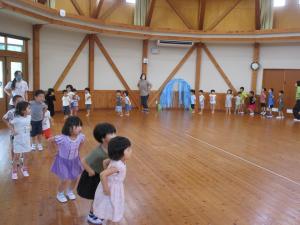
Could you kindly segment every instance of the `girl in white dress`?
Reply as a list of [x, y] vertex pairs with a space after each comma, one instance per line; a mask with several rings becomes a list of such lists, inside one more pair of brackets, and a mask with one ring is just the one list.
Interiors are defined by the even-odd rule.
[[17, 168], [18, 170], [17, 163], [18, 162], [19, 162], [21, 154], [23, 155], [23, 164], [21, 170], [22, 173], [24, 177], [28, 177], [29, 175], [27, 167], [27, 153], [31, 151], [30, 138], [31, 122], [31, 118], [30, 114], [31, 114], [29, 102], [24, 102], [19, 102], [16, 106], [15, 115], [14, 119], [10, 122], [10, 128], [14, 136], [13, 147], [14, 154], [13, 163], [12, 179], [14, 180], [18, 179]]
[[[94, 204], [93, 206], [95, 215], [102, 220], [111, 221], [116, 224], [122, 220], [124, 212], [124, 205], [125, 201], [124, 194], [124, 188], [123, 183], [126, 176], [126, 161], [130, 158], [132, 150], [130, 140], [124, 137], [116, 137], [111, 139], [108, 145], [108, 153], [110, 160], [108, 167], [100, 174], [101, 178], [101, 181], [98, 186], [95, 195]], [[105, 161], [103, 164], [105, 165]]]
[[211, 90], [211, 92], [209, 96], [210, 100], [211, 113], [214, 114], [215, 110], [216, 101], [216, 97], [215, 90]]

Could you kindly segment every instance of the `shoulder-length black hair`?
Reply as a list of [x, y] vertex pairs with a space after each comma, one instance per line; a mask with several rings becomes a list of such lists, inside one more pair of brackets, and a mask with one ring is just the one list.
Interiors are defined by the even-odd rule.
[[140, 80], [142, 80], [142, 77], [145, 76], [145, 81], [147, 78], [147, 77], [145, 73], [142, 73], [140, 76]]
[[25, 101], [20, 101], [22, 102], [17, 103], [15, 111], [15, 115], [18, 116], [24, 116], [24, 113], [29, 106], [29, 103]]
[[125, 137], [118, 136], [111, 139], [108, 145], [108, 154], [110, 159], [116, 161], [120, 160], [122, 159], [124, 155], [124, 151], [129, 147], [131, 146], [131, 143], [129, 139]]
[[83, 124], [80, 118], [76, 116], [72, 116], [68, 117], [64, 124], [63, 128], [62, 129], [62, 134], [66, 135], [67, 136], [71, 136], [72, 132], [72, 131], [74, 127], [83, 126]]

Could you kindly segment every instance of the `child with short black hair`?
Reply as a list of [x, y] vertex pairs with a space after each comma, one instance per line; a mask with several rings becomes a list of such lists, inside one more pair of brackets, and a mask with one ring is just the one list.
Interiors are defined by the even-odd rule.
[[199, 113], [200, 115], [204, 113], [203, 112], [205, 105], [205, 98], [203, 90], [200, 90], [199, 93], [199, 98], [200, 112]]
[[227, 114], [231, 115], [229, 114], [231, 114], [232, 102], [233, 95], [232, 94], [232, 90], [230, 89], [228, 90], [227, 91], [225, 102], [226, 115]]
[[96, 190], [98, 185], [100, 181], [100, 174], [104, 169], [104, 163], [109, 163], [108, 156], [108, 144], [110, 140], [116, 136], [116, 128], [112, 124], [106, 123], [102, 123], [95, 126], [93, 134], [95, 139], [101, 144], [91, 152], [82, 160], [82, 164], [84, 168], [78, 184], [77, 191], [78, 195], [85, 199], [92, 200], [92, 203], [90, 208], [90, 212], [87, 218], [88, 222], [95, 224], [101, 224], [102, 222], [98, 217], [94, 215], [93, 210], [93, 202], [95, 195]]
[[266, 88], [262, 88], [261, 94], [260, 97], [260, 103], [261, 111], [261, 115], [264, 115], [262, 116], [266, 115], [266, 100], [267, 96], [266, 92], [267, 92]]
[[215, 93], [215, 91], [216, 90], [212, 89], [209, 96], [210, 100], [210, 106], [212, 115], [213, 114], [215, 113], [216, 98], [217, 97]]
[[66, 120], [62, 129], [62, 134], [56, 136], [49, 139], [49, 147], [50, 149], [54, 147], [54, 145], [57, 150], [57, 154], [55, 158], [54, 162], [51, 168], [51, 172], [53, 172], [59, 178], [60, 182], [59, 182], [57, 195], [56, 197], [59, 202], [64, 203], [68, 201], [67, 196], [70, 200], [74, 200], [77, 198], [73, 192], [75, 186], [78, 178], [82, 172], [82, 166], [79, 154], [82, 148], [83, 144], [85, 140], [85, 135], [81, 133], [82, 129], [82, 122], [79, 117], [73, 116], [69, 116]]
[[80, 98], [77, 93], [77, 90], [75, 89], [71, 90], [73, 91], [73, 96], [71, 100], [71, 115], [76, 116], [77, 116], [77, 115], [79, 108], [79, 102]]
[[48, 140], [51, 136], [52, 138], [51, 125], [53, 125], [53, 120], [51, 116], [51, 114], [49, 110], [48, 110], [44, 113], [43, 126], [43, 134], [46, 140]]
[[31, 133], [32, 141], [31, 150], [36, 150], [36, 148], [40, 151], [44, 150], [43, 149], [42, 140], [42, 136], [43, 132], [42, 125], [44, 117], [44, 114], [47, 109], [47, 105], [44, 103], [45, 99], [45, 94], [43, 90], [36, 90], [34, 94], [34, 100], [30, 101], [31, 113]]
[[245, 91], [244, 87], [240, 87], [241, 97], [240, 113], [240, 114], [244, 114], [245, 102], [245, 101], [248, 96], [247, 92]]
[[123, 93], [124, 97], [125, 107], [125, 115], [128, 116], [130, 115], [130, 112], [132, 107], [131, 102], [130, 100], [128, 91], [124, 91]]
[[268, 92], [268, 109], [267, 109], [268, 111], [267, 116], [268, 118], [272, 118], [273, 114], [272, 116], [272, 110], [274, 106], [274, 93], [273, 95], [274, 89], [272, 88], [270, 88]]
[[117, 90], [116, 93], [116, 107], [115, 109], [118, 114], [118, 115], [122, 117], [123, 116], [122, 103], [123, 99], [121, 95], [121, 91], [119, 90]]
[[111, 221], [117, 223], [121, 221], [123, 217], [125, 208], [124, 205], [125, 204], [124, 197], [124, 182], [126, 175], [126, 161], [129, 160], [132, 152], [131, 148], [131, 144], [128, 138], [122, 137], [115, 137], [111, 139], [108, 145], [108, 154], [110, 161], [108, 168], [104, 170], [101, 174], [101, 182], [98, 186], [95, 194], [95, 198], [93, 206], [95, 215], [99, 218], [105, 220]]
[[235, 107], [234, 114], [239, 114], [240, 113], [241, 103], [241, 92], [240, 93], [239, 91], [235, 97]]
[[67, 119], [70, 115], [70, 110], [71, 100], [68, 94], [67, 90], [63, 90], [62, 105], [63, 107], [64, 119]]
[[[7, 112], [3, 117], [2, 119], [4, 123], [5, 123], [8, 128], [10, 128], [10, 122], [14, 119], [15, 115], [15, 108], [17, 104], [23, 100], [22, 96], [18, 95], [15, 95], [12, 99], [13, 104], [14, 108], [11, 109], [7, 111]], [[14, 137], [12, 131], [10, 133], [10, 141], [11, 155], [11, 159], [13, 163], [13, 158], [14, 154], [13, 149], [13, 141]]]
[[191, 90], [190, 93], [191, 91], [191, 100], [190, 98], [191, 104], [191, 112], [194, 113], [195, 113], [195, 103], [196, 101], [195, 90]]
[[18, 168], [17, 166], [20, 161], [21, 154], [23, 157], [23, 162], [22, 166], [21, 171], [24, 177], [28, 177], [29, 175], [27, 165], [27, 155], [31, 150], [30, 141], [31, 119], [30, 113], [31, 113], [30, 109], [30, 105], [28, 102], [22, 101], [16, 105], [15, 115], [14, 119], [10, 121], [10, 129], [14, 137], [13, 144], [13, 152], [14, 150], [13, 162], [12, 179], [14, 180], [18, 179]]
[[49, 88], [47, 93], [45, 97], [46, 103], [48, 107], [48, 109], [50, 112], [51, 117], [53, 117], [55, 114], [54, 102], [56, 101], [55, 92], [53, 88]]
[[90, 88], [85, 88], [85, 105], [87, 113], [86, 116], [89, 117], [90, 115], [91, 108], [92, 102], [92, 100], [90, 92]]
[[280, 92], [279, 90], [278, 103], [278, 116], [275, 118], [280, 119], [284, 119], [284, 115], [283, 111], [284, 107], [284, 92], [282, 89]]
[[255, 96], [254, 91], [250, 91], [249, 96], [249, 104], [248, 108], [250, 115], [250, 116], [254, 116], [254, 112], [256, 108], [256, 100]]

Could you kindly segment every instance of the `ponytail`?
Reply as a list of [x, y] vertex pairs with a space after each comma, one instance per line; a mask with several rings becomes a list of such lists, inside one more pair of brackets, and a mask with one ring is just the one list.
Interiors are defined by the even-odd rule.
[[16, 82], [17, 82], [16, 78], [14, 78], [11, 85], [11, 89], [14, 90], [15, 90], [16, 86]]

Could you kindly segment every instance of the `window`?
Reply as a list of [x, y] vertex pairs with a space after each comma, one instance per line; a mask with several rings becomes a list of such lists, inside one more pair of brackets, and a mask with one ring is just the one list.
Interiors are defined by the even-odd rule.
[[286, 5], [286, 0], [274, 0], [274, 7], [282, 7]]
[[4, 68], [3, 61], [0, 61], [0, 98], [3, 98], [4, 96], [4, 92], [3, 81], [4, 75], [3, 70], [4, 70], [3, 66]]
[[4, 36], [0, 36], [0, 50], [5, 50], [5, 37]]
[[126, 0], [126, 3], [135, 4], [136, 2], [136, 0]]
[[14, 75], [15, 71], [23, 71], [22, 66], [22, 62], [11, 62], [11, 66], [10, 64], [11, 70], [11, 80], [15, 79], [14, 78]]
[[0, 50], [14, 51], [17, 52], [24, 52], [25, 50], [25, 41], [21, 39], [16, 38], [12, 38], [11, 36], [3, 34], [1, 35], [0, 33]]

